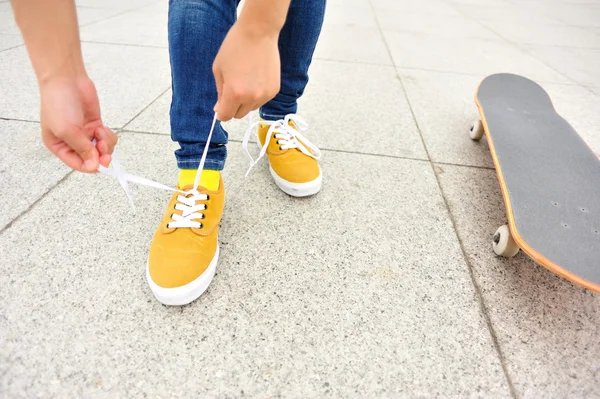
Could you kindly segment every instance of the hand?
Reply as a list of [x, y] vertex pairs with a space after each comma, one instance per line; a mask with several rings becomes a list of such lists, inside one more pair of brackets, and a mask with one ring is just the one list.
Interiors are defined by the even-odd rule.
[[[103, 125], [101, 118], [99, 102], [95, 87], [92, 81], [86, 77], [58, 77], [43, 83], [40, 87], [41, 99], [41, 118], [42, 138], [46, 147], [69, 167], [80, 172], [96, 173], [100, 164], [107, 167], [111, 161], [111, 156], [118, 137], [108, 128]], [[91, 142], [96, 138], [96, 146]]]
[[257, 33], [244, 24], [239, 20], [231, 29], [225, 39], [214, 61], [213, 68], [218, 94], [218, 101], [214, 109], [219, 120], [227, 121], [233, 118], [242, 118], [252, 111], [257, 109], [271, 99], [278, 93], [280, 86], [280, 62], [278, 46], [278, 32], [266, 34]]

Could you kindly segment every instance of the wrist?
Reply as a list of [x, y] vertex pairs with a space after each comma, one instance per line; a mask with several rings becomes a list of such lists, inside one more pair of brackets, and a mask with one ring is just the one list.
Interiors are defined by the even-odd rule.
[[281, 29], [281, 27], [275, 26], [270, 25], [272, 24], [261, 23], [261, 21], [250, 20], [250, 18], [246, 19], [240, 18], [236, 23], [238, 26], [248, 37], [256, 39], [277, 39], [278, 36]]
[[44, 86], [51, 82], [58, 80], [78, 80], [82, 78], [87, 78], [87, 74], [85, 68], [81, 55], [72, 54], [57, 62], [50, 62], [45, 65], [43, 64], [36, 68], [36, 75], [40, 86]]

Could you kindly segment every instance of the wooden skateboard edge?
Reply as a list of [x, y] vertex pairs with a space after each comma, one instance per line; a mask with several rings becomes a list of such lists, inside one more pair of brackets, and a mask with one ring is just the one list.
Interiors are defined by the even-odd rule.
[[515, 221], [509, 194], [496, 153], [492, 137], [489, 133], [487, 122], [480, 103], [477, 96], [481, 82], [480, 82], [475, 92], [475, 102], [484, 128], [498, 179], [501, 189], [505, 205], [509, 229], [514, 240], [521, 249], [524, 252], [537, 263], [573, 283], [595, 292], [600, 293], [600, 285], [588, 281], [568, 271], [551, 261], [535, 250], [521, 237], [517, 229]]

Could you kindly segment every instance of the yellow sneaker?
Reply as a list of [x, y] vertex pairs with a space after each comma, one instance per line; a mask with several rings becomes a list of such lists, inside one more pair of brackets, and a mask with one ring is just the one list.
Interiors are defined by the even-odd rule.
[[259, 145], [262, 149], [259, 159], [266, 153], [269, 163], [270, 172], [277, 186], [286, 193], [295, 197], [301, 197], [313, 195], [319, 192], [322, 186], [322, 173], [318, 161], [321, 155], [320, 150], [301, 133], [307, 130], [308, 126], [301, 118], [291, 113], [282, 120], [276, 121], [260, 121], [257, 132]]
[[215, 192], [199, 186], [196, 192], [191, 185], [179, 189], [187, 193], [174, 193], [151, 244], [147, 267], [147, 280], [154, 295], [164, 305], [185, 305], [197, 299], [208, 287], [215, 273], [219, 252], [218, 239], [219, 223], [223, 212], [225, 195], [223, 182], [221, 177], [219, 187]]

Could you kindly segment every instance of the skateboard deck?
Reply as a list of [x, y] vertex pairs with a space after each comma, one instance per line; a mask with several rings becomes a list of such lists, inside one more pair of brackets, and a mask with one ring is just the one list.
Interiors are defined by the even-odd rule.
[[[497, 74], [486, 77], [480, 84], [474, 97], [481, 117], [472, 130], [470, 137], [477, 141], [485, 131], [502, 191], [508, 219], [508, 229], [499, 229], [494, 237], [494, 250], [500, 255], [513, 256], [519, 248], [538, 263], [572, 282], [600, 293], [600, 160], [568, 122], [556, 112], [549, 96], [541, 86], [526, 78], [511, 74]], [[516, 251], [505, 250], [512, 244], [517, 244]], [[505, 246], [497, 251], [498, 244]]]

